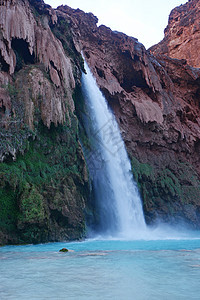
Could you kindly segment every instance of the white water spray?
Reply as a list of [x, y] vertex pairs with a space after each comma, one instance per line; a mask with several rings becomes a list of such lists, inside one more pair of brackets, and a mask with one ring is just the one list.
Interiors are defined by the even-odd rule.
[[118, 125], [112, 112], [108, 107], [106, 100], [100, 91], [92, 74], [86, 63], [85, 66], [87, 73], [82, 75], [82, 88], [86, 107], [90, 121], [87, 120], [87, 133], [92, 147], [86, 156], [90, 173], [92, 177], [94, 187], [95, 195], [98, 205], [100, 229], [101, 233], [105, 235], [110, 235], [114, 237], [120, 236], [123, 237], [137, 236], [146, 230], [146, 226], [140, 197], [131, 172], [131, 166], [120, 132]]

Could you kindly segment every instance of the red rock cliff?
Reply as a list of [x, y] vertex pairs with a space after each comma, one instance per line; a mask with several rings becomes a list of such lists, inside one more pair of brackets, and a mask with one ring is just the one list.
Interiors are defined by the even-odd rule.
[[[67, 43], [69, 49], [65, 50], [61, 42], [51, 30], [53, 26], [58, 26], [56, 12], [41, 0], [6, 0], [0, 2], [0, 245], [11, 243], [36, 243], [80, 238], [85, 233], [85, 219], [84, 208], [88, 199], [89, 191], [86, 166], [78, 136], [78, 121], [74, 113], [75, 106], [72, 96], [75, 86], [80, 76], [80, 66], [75, 63], [78, 56], [74, 49]], [[66, 24], [61, 23], [65, 28], [65, 35], [70, 39], [71, 33]], [[59, 27], [56, 33], [62, 35]], [[73, 60], [70, 56], [69, 52], [73, 54]]]
[[169, 17], [168, 25], [165, 30], [165, 36], [163, 40], [158, 44], [150, 48], [153, 54], [164, 54], [173, 58], [181, 59], [185, 59], [190, 66], [196, 67], [200, 67], [200, 57], [198, 54], [200, 47], [200, 22], [199, 24], [200, 16], [200, 0], [190, 0], [185, 4], [180, 6], [173, 9]]
[[[133, 170], [143, 198], [146, 218], [149, 223], [157, 215], [167, 219], [169, 215], [177, 220], [182, 217], [199, 226], [200, 222], [200, 159], [199, 155], [200, 147], [200, 120], [199, 116], [200, 110], [199, 102], [200, 90], [200, 70], [190, 67], [185, 60], [179, 60], [160, 55], [156, 58], [139, 43], [137, 39], [129, 37], [122, 33], [112, 31], [104, 26], [97, 27], [97, 18], [91, 14], [86, 14], [79, 10], [74, 10], [66, 6], [60, 6], [57, 11], [58, 18], [65, 16], [73, 30], [76, 48], [83, 51], [85, 58], [93, 72], [98, 84], [112, 108], [116, 116], [133, 165]], [[191, 8], [196, 5], [198, 1], [190, 1]], [[184, 11], [181, 6], [178, 10]]]
[[[133, 166], [133, 172], [141, 193], [147, 222], [152, 222], [158, 217], [176, 222], [183, 219], [195, 227], [200, 228], [200, 107], [199, 103], [200, 93], [200, 69], [189, 66], [186, 61], [170, 58], [161, 51], [154, 55], [148, 51], [137, 40], [122, 33], [112, 31], [105, 26], [97, 27], [97, 18], [92, 14], [62, 6], [55, 10], [44, 4], [43, 0], [13, 0], [0, 2], [0, 160], [5, 162], [0, 164], [0, 243], [38, 242], [80, 238], [84, 232], [85, 219], [84, 212], [91, 216], [90, 194], [85, 163], [78, 137], [78, 123], [74, 111], [75, 107], [72, 96], [73, 90], [80, 84], [80, 70], [82, 63], [80, 55], [82, 51], [101, 89], [115, 114]], [[174, 11], [182, 11], [182, 19], [187, 15], [182, 6]], [[76, 104], [82, 101], [77, 87]], [[187, 4], [192, 8], [199, 3], [194, 0]], [[77, 105], [76, 112], [80, 116], [81, 105]], [[198, 22], [193, 14], [194, 24]]]

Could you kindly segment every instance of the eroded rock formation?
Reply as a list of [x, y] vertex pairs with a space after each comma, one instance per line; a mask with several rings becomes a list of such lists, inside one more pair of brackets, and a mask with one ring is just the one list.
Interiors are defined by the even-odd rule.
[[[147, 221], [150, 222], [158, 216], [167, 220], [173, 219], [177, 220], [184, 218], [198, 227], [200, 223], [200, 176], [200, 159], [199, 155], [200, 145], [200, 121], [199, 114], [200, 110], [199, 97], [200, 70], [189, 66], [185, 60], [179, 60], [160, 55], [155, 57], [140, 44], [137, 39], [129, 37], [122, 33], [112, 31], [104, 26], [97, 27], [97, 18], [91, 14], [86, 14], [79, 10], [74, 10], [66, 6], [60, 6], [57, 12], [58, 18], [65, 15], [73, 30], [75, 47], [83, 51], [85, 58], [93, 72], [99, 86], [106, 97], [116, 116], [133, 165], [133, 171], [138, 182], [144, 203], [144, 209]], [[198, 1], [190, 1], [190, 5], [196, 5]]]
[[200, 0], [190, 0], [185, 4], [180, 6], [173, 9], [169, 17], [169, 21], [168, 25], [165, 30], [165, 35], [163, 40], [159, 44], [152, 47], [150, 49], [154, 55], [157, 54], [163, 54], [169, 56], [173, 58], [181, 59], [185, 59], [189, 65], [200, 68], [200, 58], [198, 54], [198, 51], [200, 47], [200, 25], [199, 21], [200, 17]]
[[[78, 136], [78, 122], [74, 112], [74, 102], [72, 97], [76, 82], [80, 79], [80, 65], [74, 61], [79, 60], [79, 56], [71, 50], [75, 58], [73, 60], [63, 47], [61, 42], [53, 33], [50, 27], [57, 23], [56, 12], [42, 1], [34, 1], [21, 0], [17, 1], [1, 1], [0, 12], [0, 162], [0, 244], [13, 243], [32, 243], [82, 238], [85, 230], [85, 217], [84, 212], [89, 193], [89, 189], [86, 166]], [[65, 28], [66, 33], [70, 37], [71, 33]]]
[[[0, 12], [0, 159], [0, 243], [40, 242], [79, 238], [84, 234], [85, 224], [85, 211], [92, 218], [92, 206], [86, 166], [78, 135], [78, 122], [75, 112], [75, 108], [81, 124], [81, 112], [85, 109], [81, 99], [80, 78], [83, 67], [82, 52], [108, 102], [115, 114], [133, 166], [133, 172], [141, 193], [146, 220], [150, 224], [158, 217], [164, 220], [177, 222], [184, 219], [194, 227], [200, 228], [200, 99], [200, 69], [194, 67], [199, 65], [198, 56], [194, 54], [198, 46], [198, 27], [199, 1], [192, 0], [172, 12], [163, 42], [147, 51], [137, 39], [111, 30], [105, 26], [97, 26], [97, 18], [92, 14], [62, 6], [54, 10], [42, 0], [1, 1]], [[88, 142], [83, 134], [82, 141], [87, 148]]]
[[[2, 70], [7, 72], [9, 75], [13, 75], [15, 71], [19, 71], [21, 68], [23, 63], [28, 64], [41, 63], [49, 74], [51, 80], [54, 84], [55, 88], [62, 88], [55, 92], [54, 100], [52, 105], [51, 97], [46, 97], [46, 101], [45, 106], [49, 108], [46, 114], [46, 110], [42, 112], [43, 121], [49, 128], [52, 121], [54, 124], [61, 123], [65, 120], [66, 107], [65, 109], [65, 100], [63, 100], [62, 90], [65, 89], [68, 93], [68, 103], [72, 112], [74, 109], [71, 95], [72, 91], [75, 87], [75, 82], [72, 70], [72, 64], [69, 57], [66, 56], [60, 41], [54, 36], [49, 26], [49, 21], [53, 24], [56, 23], [56, 16], [54, 10], [50, 8], [46, 8], [46, 13], [41, 19], [35, 7], [30, 7], [30, 6], [28, 1], [21, 1], [13, 2], [7, 1], [7, 4], [1, 6], [0, 15], [0, 27], [1, 31], [0, 50], [0, 54]], [[38, 87], [34, 90], [35, 96], [38, 94]], [[39, 92], [42, 93], [42, 87]]]

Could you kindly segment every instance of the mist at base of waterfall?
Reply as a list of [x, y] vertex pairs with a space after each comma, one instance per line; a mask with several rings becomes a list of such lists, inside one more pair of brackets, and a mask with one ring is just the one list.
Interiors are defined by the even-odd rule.
[[125, 232], [119, 232], [113, 235], [108, 233], [99, 233], [88, 228], [88, 235], [87, 233], [88, 238], [96, 240], [124, 240], [128, 241], [145, 240], [170, 240], [177, 239], [175, 240], [184, 239], [191, 239], [200, 238], [200, 232], [191, 228], [188, 224], [183, 221], [176, 224], [165, 223], [161, 220], [157, 220], [153, 225], [146, 225], [145, 229], [143, 228], [134, 230], [134, 228], [130, 228]]
[[113, 114], [109, 107], [105, 98], [99, 89], [95, 80], [86, 62], [85, 67], [87, 74], [82, 74], [82, 90], [84, 98], [85, 107], [82, 115], [84, 121], [88, 139], [90, 143], [89, 149], [84, 149], [94, 193], [94, 203], [96, 214], [98, 218], [95, 228], [89, 230], [89, 237], [102, 239], [133, 240], [146, 240], [187, 238], [186, 229], [183, 224], [170, 226], [159, 222], [153, 226], [147, 226], [145, 223], [141, 200], [137, 187], [132, 175], [131, 166], [124, 143], [121, 136], [120, 130]]

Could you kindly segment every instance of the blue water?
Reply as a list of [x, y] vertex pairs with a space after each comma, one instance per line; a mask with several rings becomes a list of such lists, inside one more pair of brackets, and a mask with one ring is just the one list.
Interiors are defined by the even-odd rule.
[[[124, 300], [135, 299], [188, 299], [200, 299], [200, 238], [186, 238], [184, 239], [160, 240], [139, 240], [135, 241], [111, 240], [89, 240], [81, 242], [65, 243], [52, 243], [40, 245], [14, 246], [8, 246], [0, 248], [0, 299], [78, 299], [82, 300], [90, 299], [94, 300], [99, 299], [103, 300], [108, 299]], [[62, 253], [58, 250], [65, 247], [74, 252]]]

